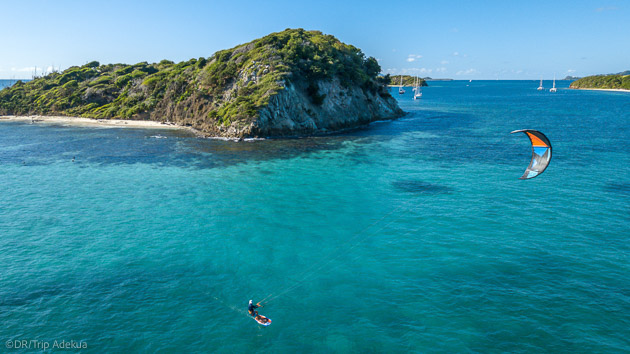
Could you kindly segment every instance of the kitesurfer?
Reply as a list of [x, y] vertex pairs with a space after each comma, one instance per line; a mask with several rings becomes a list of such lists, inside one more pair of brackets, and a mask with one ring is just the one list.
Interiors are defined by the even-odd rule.
[[258, 316], [258, 311], [257, 313], [256, 308], [263, 307], [260, 303], [258, 303], [255, 305], [254, 305], [252, 300], [249, 300], [248, 311], [251, 316], [254, 317]]

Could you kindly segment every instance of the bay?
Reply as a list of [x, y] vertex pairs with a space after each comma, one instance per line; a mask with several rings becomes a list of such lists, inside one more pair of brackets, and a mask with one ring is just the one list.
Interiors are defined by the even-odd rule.
[[[627, 333], [630, 323], [630, 264], [628, 260], [630, 223], [630, 93], [568, 90], [568, 82], [558, 80], [556, 94], [537, 91], [538, 81], [430, 81], [420, 100], [391, 91], [408, 115], [398, 120], [374, 123], [367, 128], [332, 136], [297, 139], [274, 139], [238, 142], [196, 138], [185, 132], [105, 128], [88, 128], [0, 122], [0, 338], [6, 340], [83, 341], [90, 351], [337, 352], [541, 352], [617, 352], [630, 350]], [[533, 180], [519, 180], [531, 157], [531, 147], [524, 134], [509, 134], [516, 129], [538, 129], [550, 137], [554, 153], [549, 169]], [[259, 312], [274, 320], [270, 327], [261, 327], [246, 316], [247, 301], [270, 300]]]

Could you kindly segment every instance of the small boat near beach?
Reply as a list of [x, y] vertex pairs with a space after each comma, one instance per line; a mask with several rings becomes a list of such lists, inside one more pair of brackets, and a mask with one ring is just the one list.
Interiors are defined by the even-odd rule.
[[550, 90], [550, 92], [557, 92], [557, 90], [555, 86], [555, 76], [554, 74], [553, 86]]
[[399, 91], [398, 89], [399, 94], [404, 94], [405, 92], [404, 88], [403, 87], [403, 78], [401, 74], [400, 80]]
[[417, 76], [415, 79], [413, 91], [414, 91], [414, 94], [413, 99], [416, 100], [421, 98], [422, 96], [422, 92], [421, 88], [419, 84], [419, 79]]
[[540, 91], [543, 90], [544, 90], [543, 83], [543, 79], [541, 78], [540, 82], [540, 86], [536, 89]]

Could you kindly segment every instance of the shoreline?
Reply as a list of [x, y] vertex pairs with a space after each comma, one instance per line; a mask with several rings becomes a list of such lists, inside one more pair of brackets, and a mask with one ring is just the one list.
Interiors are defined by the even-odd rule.
[[375, 123], [391, 121], [404, 117], [408, 112], [403, 112], [402, 116], [391, 118], [379, 119], [359, 126], [332, 131], [322, 131], [306, 136], [297, 135], [291, 136], [278, 136], [256, 137], [245, 138], [241, 137], [228, 137], [207, 135], [196, 129], [191, 127], [162, 122], [142, 120], [99, 119], [80, 117], [58, 116], [29, 115], [25, 116], [7, 115], [0, 115], [0, 124], [3, 122], [18, 122], [34, 124], [43, 124], [76, 127], [101, 128], [127, 128], [146, 129], [169, 130], [186, 130], [200, 138], [230, 141], [252, 141], [272, 139], [293, 139], [317, 137], [329, 136], [337, 134], [342, 134], [357, 130], [363, 129]]
[[153, 121], [132, 120], [110, 119], [99, 119], [78, 117], [56, 116], [50, 116], [34, 115], [24, 116], [6, 115], [0, 117], [0, 122], [4, 121], [15, 122], [29, 122], [33, 124], [38, 123], [62, 125], [68, 126], [85, 127], [121, 128], [159, 129], [170, 130], [188, 130], [196, 134], [200, 134], [195, 129], [179, 125]]
[[591, 88], [571, 88], [569, 89], [582, 90], [587, 90], [600, 91], [619, 92], [630, 92], [630, 90], [624, 89], [609, 89]]

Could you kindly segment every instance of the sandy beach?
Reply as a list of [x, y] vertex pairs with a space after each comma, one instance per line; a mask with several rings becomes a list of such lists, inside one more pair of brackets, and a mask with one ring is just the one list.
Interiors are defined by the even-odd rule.
[[27, 122], [35, 124], [49, 124], [73, 126], [94, 127], [128, 128], [139, 128], [162, 129], [166, 129], [173, 130], [180, 129], [193, 130], [190, 128], [177, 125], [151, 121], [128, 120], [110, 119], [97, 119], [76, 117], [54, 116], [47, 116], [33, 115], [31, 116], [0, 116], [0, 122], [5, 121], [14, 121]]

